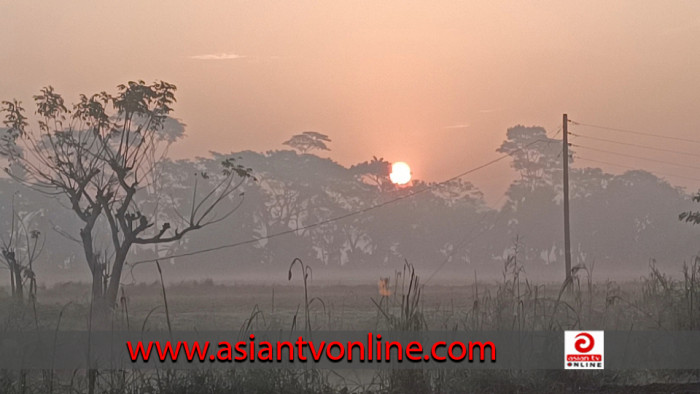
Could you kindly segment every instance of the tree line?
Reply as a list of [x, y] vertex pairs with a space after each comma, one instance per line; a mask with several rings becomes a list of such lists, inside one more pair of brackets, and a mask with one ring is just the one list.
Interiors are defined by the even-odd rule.
[[[242, 277], [247, 273], [283, 272], [294, 257], [340, 278], [377, 278], [409, 261], [426, 276], [465, 281], [475, 271], [487, 276], [500, 273], [506, 260], [515, 253], [529, 275], [555, 280], [563, 277], [561, 141], [550, 139], [542, 127], [516, 126], [508, 129], [498, 152], [509, 154], [516, 178], [509, 186], [503, 206], [490, 207], [477, 187], [463, 178], [440, 184], [418, 180], [400, 188], [389, 181], [390, 163], [378, 156], [349, 167], [311, 153], [314, 149], [330, 150], [331, 139], [325, 134], [310, 131], [295, 135], [283, 144], [292, 149], [257, 152], [235, 150], [180, 161], [167, 158], [168, 147], [185, 136], [184, 126], [171, 116], [176, 86], [160, 81], [150, 84], [139, 81], [118, 86], [114, 94], [83, 95], [71, 107], [49, 86], [35, 96], [35, 115], [29, 116], [19, 101], [3, 101], [2, 151], [8, 176], [0, 179], [0, 219], [3, 243], [2, 258], [13, 294], [36, 291], [36, 280], [75, 276], [92, 282], [92, 297], [107, 311], [115, 304], [119, 286], [148, 274], [148, 265], [137, 262], [157, 258], [169, 263], [167, 270], [169, 277]], [[571, 169], [571, 209], [574, 264], [607, 275], [639, 276], [652, 260], [673, 270], [697, 252], [697, 230], [677, 220], [682, 211], [692, 221], [690, 194], [641, 169], [614, 176], [597, 168]], [[250, 241], [239, 246], [176, 258], [169, 257]]]

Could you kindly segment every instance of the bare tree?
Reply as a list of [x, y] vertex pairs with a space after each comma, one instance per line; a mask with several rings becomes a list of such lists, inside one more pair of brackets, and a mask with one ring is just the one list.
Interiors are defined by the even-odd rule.
[[[32, 220], [39, 212], [26, 212], [22, 214], [16, 212], [13, 200], [12, 207], [12, 216], [7, 233], [0, 236], [0, 261], [9, 271], [12, 297], [20, 304], [24, 303], [25, 298], [32, 300], [36, 297], [37, 284], [33, 264], [41, 254], [44, 244], [44, 239], [39, 231], [30, 227]], [[30, 285], [25, 294], [25, 288], [26, 284]]]
[[[225, 219], [239, 206], [243, 197], [232, 194], [250, 175], [251, 170], [235, 163], [234, 159], [224, 159], [221, 175], [217, 176], [202, 174], [198, 178], [209, 186], [193, 184], [191, 206], [173, 222], [163, 222], [156, 226], [157, 212], [144, 213], [141, 207], [153, 178], [154, 166], [165, 157], [164, 148], [159, 160], [153, 160], [155, 150], [169, 144], [169, 137], [163, 127], [175, 101], [175, 85], [160, 81], [150, 84], [140, 81], [119, 85], [115, 96], [104, 92], [89, 96], [82, 95], [69, 111], [62, 97], [50, 87], [43, 88], [40, 95], [35, 96], [38, 131], [30, 130], [21, 103], [16, 100], [1, 103], [7, 129], [2, 139], [4, 152], [11, 164], [7, 172], [23, 184], [46, 193], [66, 197], [72, 210], [82, 222], [79, 234], [87, 264], [92, 273], [92, 303], [105, 313], [115, 305], [123, 268], [133, 245], [161, 244], [180, 240], [186, 234]], [[97, 238], [103, 226], [107, 230], [110, 253], [100, 253], [104, 248]], [[216, 216], [215, 207], [234, 199], [241, 200], [221, 216]]]

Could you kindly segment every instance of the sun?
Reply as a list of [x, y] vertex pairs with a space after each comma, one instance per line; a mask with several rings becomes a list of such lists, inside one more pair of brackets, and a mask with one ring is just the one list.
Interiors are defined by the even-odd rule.
[[404, 162], [397, 162], [392, 165], [392, 171], [390, 174], [390, 179], [394, 184], [401, 185], [407, 184], [411, 179], [411, 170], [408, 164]]

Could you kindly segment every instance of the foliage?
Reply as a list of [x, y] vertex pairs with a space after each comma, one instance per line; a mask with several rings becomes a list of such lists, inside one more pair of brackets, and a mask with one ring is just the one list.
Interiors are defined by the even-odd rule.
[[330, 150], [326, 144], [326, 142], [331, 142], [330, 138], [324, 134], [312, 131], [306, 131], [302, 133], [295, 135], [283, 143], [297, 150], [301, 153], [306, 153], [312, 150], [324, 150], [328, 151]]
[[[388, 162], [378, 157], [345, 167], [330, 159], [283, 149], [261, 153], [248, 151], [223, 153], [187, 160], [171, 160], [148, 154], [144, 161], [154, 168], [137, 192], [138, 210], [154, 224], [147, 231], [152, 235], [167, 222], [173, 228], [185, 228], [193, 199], [201, 201], [217, 181], [225, 178], [221, 163], [228, 160], [242, 173], [254, 167], [256, 182], [243, 182], [228, 198], [234, 207], [245, 199], [236, 212], [236, 226], [225, 220], [211, 225], [207, 232], [192, 232], [179, 241], [163, 244], [137, 244], [131, 248], [126, 270], [129, 280], [155, 279], [155, 270], [138, 262], [160, 257], [169, 278], [202, 278], [205, 272], [232, 278], [274, 271], [288, 265], [290, 254], [321, 271], [374, 280], [386, 269], [400, 267], [407, 258], [426, 278], [449, 279], [476, 269], [484, 276], [497, 277], [510, 252], [512, 240], [520, 236], [519, 263], [532, 275], [552, 280], [562, 276], [563, 242], [561, 235], [561, 176], [558, 144], [538, 142], [526, 147], [531, 154], [513, 157], [514, 165], [527, 171], [527, 160], [538, 157], [552, 165], [533, 164], [532, 173], [544, 172], [548, 181], [524, 178], [513, 181], [504, 199], [491, 208], [478, 188], [464, 179], [441, 184], [418, 181], [409, 187], [398, 188], [387, 181]], [[665, 269], [695, 253], [699, 227], [687, 229], [677, 221], [678, 212], [690, 209], [687, 194], [646, 171], [631, 171], [616, 176], [595, 168], [572, 168], [570, 173], [573, 265], [596, 263], [599, 273], [618, 276], [631, 271], [642, 272], [649, 258], [658, 257], [658, 266]], [[47, 215], [37, 218], [37, 228], [45, 235], [56, 229], [60, 236], [45, 239], [51, 254], [50, 264], [39, 265], [40, 275], [80, 275], [73, 262], [83, 258], [82, 240], [75, 230], [85, 225], [71, 210], [64, 209], [56, 199], [46, 200], [25, 188], [21, 202], [23, 212], [44, 209]], [[103, 261], [111, 252], [108, 221], [104, 216], [96, 222], [95, 250]], [[512, 131], [510, 141], [524, 147], [544, 132], [534, 130], [527, 139]], [[14, 186], [6, 179], [1, 181], [0, 198], [9, 202]], [[417, 194], [377, 209], [366, 209], [413, 193]], [[200, 255], [196, 252], [242, 242], [246, 243], [232, 248], [225, 247]], [[6, 227], [12, 214], [5, 211]], [[194, 255], [167, 259], [182, 253]], [[174, 122], [170, 128], [180, 130]]]
[[[0, 263], [4, 264], [9, 273], [11, 294], [14, 299], [20, 304], [24, 303], [25, 298], [32, 301], [36, 301], [37, 284], [34, 263], [42, 253], [44, 245], [44, 238], [39, 230], [33, 228], [33, 218], [41, 211], [18, 213], [15, 209], [14, 198], [12, 204], [12, 216], [8, 233], [1, 236], [0, 255]], [[28, 283], [28, 290], [25, 296], [25, 288]]]
[[357, 176], [362, 181], [375, 185], [380, 190], [389, 190], [392, 186], [389, 177], [391, 170], [391, 163], [390, 163], [382, 158], [378, 158], [373, 156], [372, 160], [359, 163], [350, 167], [349, 170]]
[[[700, 224], [700, 211], [688, 211], [680, 214], [679, 216], [679, 220], [687, 222], [695, 225]], [[691, 198], [695, 202], [700, 202], [700, 192], [699, 192]]]
[[[177, 129], [174, 135], [165, 127], [175, 101], [175, 86], [163, 81], [147, 84], [143, 81], [130, 82], [118, 86], [114, 95], [103, 92], [89, 96], [81, 95], [70, 111], [62, 98], [52, 87], [43, 88], [35, 97], [38, 131], [30, 129], [21, 104], [16, 101], [3, 101], [6, 129], [2, 149], [14, 166], [6, 171], [17, 180], [36, 190], [66, 198], [71, 210], [81, 220], [80, 237], [86, 261], [93, 275], [93, 299], [107, 309], [115, 304], [124, 265], [132, 246], [167, 243], [179, 240], [188, 233], [224, 219], [231, 213], [218, 218], [214, 216], [214, 208], [230, 198], [233, 192], [250, 174], [250, 169], [237, 165], [233, 159], [224, 160], [222, 175], [208, 182], [212, 185], [203, 193], [199, 182], [194, 183], [189, 214], [182, 214], [178, 223], [164, 222], [157, 225], [157, 212], [145, 213], [141, 205], [148, 187], [157, 182], [155, 177], [170, 142], [178, 137]], [[112, 252], [98, 250], [101, 244], [97, 238], [102, 231], [109, 234]], [[201, 174], [201, 178], [209, 179], [208, 174]]]
[[528, 184], [531, 188], [543, 183], [550, 184], [561, 178], [556, 176], [561, 170], [561, 142], [547, 137], [546, 130], [541, 127], [527, 127], [518, 125], [507, 130], [507, 138], [496, 151], [513, 156], [512, 166], [521, 176], [521, 182]]

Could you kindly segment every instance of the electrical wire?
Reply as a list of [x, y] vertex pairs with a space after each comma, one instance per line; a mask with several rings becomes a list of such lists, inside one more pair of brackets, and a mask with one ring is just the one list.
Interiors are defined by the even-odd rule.
[[575, 154], [575, 159], [578, 160], [600, 164], [608, 165], [635, 170], [641, 170], [649, 172], [655, 175], [658, 175], [678, 178], [683, 179], [696, 181], [700, 181], [700, 178], [695, 178], [672, 174], [667, 174], [655, 171], [651, 171], [640, 169], [636, 167], [629, 166], [605, 161], [590, 159], [576, 155]]
[[562, 129], [562, 128], [560, 125], [559, 127], [555, 133], [552, 137], [548, 137], [551, 139], [554, 139], [555, 138], [561, 133]]
[[[433, 279], [442, 268], [448, 263], [455, 254], [466, 246], [474, 241], [484, 234], [495, 228], [501, 216], [503, 208], [495, 213], [493, 223], [488, 228], [484, 229], [474, 236], [472, 236], [476, 227], [471, 230], [467, 237], [446, 256], [441, 263], [422, 284], [424, 286]], [[480, 225], [487, 214], [492, 213], [492, 211], [487, 211], [481, 216]], [[499, 200], [499, 202], [505, 197], [505, 193]], [[497, 201], [496, 205], [498, 205]]]
[[661, 148], [653, 147], [639, 144], [629, 143], [591, 136], [583, 135], [571, 132], [568, 133], [571, 135], [577, 137], [599, 141], [634, 147], [646, 149], [663, 152], [674, 153], [679, 154], [696, 157], [700, 157], [700, 154]]
[[358, 210], [300, 227], [295, 229], [291, 229], [260, 237], [256, 237], [243, 241], [187, 252], [160, 257], [140, 260], [130, 264], [132, 268], [140, 264], [156, 261], [162, 259], [168, 259], [191, 256], [199, 254], [251, 244], [265, 240], [271, 239], [324, 225], [330, 223], [369, 212], [397, 202], [436, 188], [477, 171], [492, 165], [504, 159], [537, 143], [546, 142], [545, 140], [536, 140], [514, 151], [502, 155], [497, 158], [458, 174], [444, 181], [430, 185], [418, 190], [396, 198]]
[[[424, 286], [433, 279], [438, 272], [442, 270], [446, 264], [450, 262], [452, 257], [466, 246], [474, 241], [484, 234], [495, 228], [503, 213], [503, 209], [499, 209], [494, 216], [493, 223], [487, 228], [472, 237], [475, 228], [470, 231], [467, 237], [446, 256], [441, 263], [422, 284]], [[547, 138], [547, 140], [542, 140], [542, 142], [546, 142], [548, 147], [561, 132], [563, 127], [559, 126], [556, 132], [552, 136]], [[481, 215], [481, 217], [479, 222], [482, 223], [487, 214], [492, 213], [488, 211]], [[506, 195], [506, 193], [499, 198], [496, 204], [497, 207]]]
[[651, 133], [633, 130], [610, 127], [573, 121], [574, 120], [569, 120], [573, 125], [577, 125], [584, 126], [618, 132], [634, 134], [671, 140], [687, 142], [700, 144], [700, 140], [691, 139], [683, 138]]
[[645, 157], [626, 154], [607, 150], [575, 144], [569, 144], [573, 147], [585, 149], [618, 156], [631, 158], [664, 164], [693, 169], [700, 170], [700, 167], [693, 166], [687, 165], [671, 162], [660, 160], [653, 159]]

